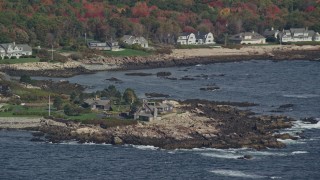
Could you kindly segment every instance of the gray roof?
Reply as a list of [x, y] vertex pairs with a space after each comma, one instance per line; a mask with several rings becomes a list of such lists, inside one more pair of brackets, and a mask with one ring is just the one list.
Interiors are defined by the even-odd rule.
[[250, 39], [264, 39], [266, 38], [258, 33], [254, 32], [243, 32], [245, 33], [241, 33], [231, 36], [230, 39], [232, 40], [245, 40], [244, 38], [246, 37], [244, 36], [249, 36], [253, 37]]
[[[309, 30], [306, 28], [291, 28], [288, 30], [282, 30], [284, 31], [280, 32], [280, 35], [287, 34], [291, 36], [293, 36], [297, 33], [302, 34], [300, 33], [307, 34], [308, 37], [312, 37], [316, 35], [316, 32], [313, 30]], [[298, 36], [294, 36], [297, 37], [302, 36], [304, 35], [300, 35]]]
[[14, 48], [17, 47], [21, 47], [22, 49], [22, 51], [32, 51], [32, 48], [27, 44], [21, 44], [7, 43], [3, 43], [5, 44], [0, 44], [0, 45], [3, 49], [7, 50], [10, 45]]
[[196, 34], [195, 32], [196, 39], [205, 39], [205, 37], [208, 33], [201, 32], [197, 32]]
[[188, 36], [193, 33], [187, 32], [183, 32], [178, 35], [183, 36]]
[[304, 33], [308, 31], [307, 29], [303, 28], [290, 28], [290, 31], [293, 33]]
[[93, 99], [86, 99], [84, 102], [90, 105], [105, 105], [103, 106], [108, 105], [110, 104], [110, 100], [104, 100], [92, 98]]
[[145, 39], [145, 38], [141, 36], [139, 37], [128, 35], [124, 35], [122, 38], [122, 40], [127, 42], [129, 44], [133, 44], [134, 41], [138, 41], [138, 44], [145, 44], [149, 42]]
[[272, 29], [274, 30], [266, 29], [263, 34], [265, 36], [273, 36], [278, 32], [280, 31], [278, 30], [276, 30]]
[[29, 45], [25, 44], [20, 44], [16, 46], [21, 47], [22, 47], [23, 51], [32, 51], [32, 49]]

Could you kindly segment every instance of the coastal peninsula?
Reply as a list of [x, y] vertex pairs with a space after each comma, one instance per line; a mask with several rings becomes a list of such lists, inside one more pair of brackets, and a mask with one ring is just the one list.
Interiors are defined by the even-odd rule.
[[[150, 145], [166, 149], [184, 149], [208, 147], [213, 148], [247, 148], [260, 149], [285, 147], [285, 145], [276, 139], [297, 139], [291, 135], [279, 133], [281, 129], [290, 128], [294, 119], [284, 116], [256, 115], [250, 111], [238, 109], [241, 107], [256, 106], [251, 103], [216, 102], [201, 100], [195, 100], [177, 101], [168, 99], [164, 101], [151, 99], [143, 101], [137, 97], [132, 89], [128, 88], [122, 94], [114, 86], [110, 86], [104, 90], [95, 93], [83, 94], [83, 86], [66, 82], [40, 81], [30, 79], [24, 75], [19, 81], [15, 80], [6, 80], [6, 76], [2, 74], [2, 102], [7, 101], [1, 108], [0, 129], [23, 129], [39, 131], [32, 140], [59, 143], [67, 141], [76, 141], [80, 143], [104, 143], [118, 145], [128, 144], [141, 145]], [[49, 93], [53, 102], [49, 108], [49, 116], [46, 102]]]
[[65, 62], [58, 62], [54, 63], [50, 62], [36, 62], [13, 64], [0, 64], [0, 70], [14, 76], [26, 75], [35, 76], [62, 77], [68, 77], [80, 74], [93, 73], [97, 71], [116, 70], [142, 69], [153, 68], [159, 68], [177, 66], [187, 66], [201, 64], [219, 63], [243, 61], [254, 60], [273, 60], [277, 61], [288, 60], [298, 60], [305, 59], [315, 61], [319, 61], [320, 53], [320, 46], [316, 45], [305, 45], [301, 46], [293, 45], [267, 45], [263, 46], [246, 46], [224, 47], [219, 46], [208, 48], [184, 49], [174, 49], [167, 54], [151, 54], [147, 56], [129, 56], [113, 57], [103, 55], [98, 53], [86, 58], [75, 60], [70, 59], [71, 53], [61, 53], [68, 60]]

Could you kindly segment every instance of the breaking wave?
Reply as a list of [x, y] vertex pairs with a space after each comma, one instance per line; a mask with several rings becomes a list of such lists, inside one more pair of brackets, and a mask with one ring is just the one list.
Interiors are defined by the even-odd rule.
[[299, 154], [306, 154], [310, 152], [304, 151], [293, 151], [295, 152], [290, 153], [294, 155]]
[[200, 155], [204, 156], [217, 158], [230, 159], [237, 159], [244, 156], [240, 155], [237, 155], [229, 153], [201, 153]]
[[245, 173], [241, 171], [233, 170], [217, 169], [219, 170], [215, 170], [209, 171], [217, 175], [222, 176], [235, 177], [242, 178], [259, 179], [263, 178], [267, 178], [268, 177], [254, 174]]
[[320, 95], [314, 94], [289, 94], [287, 95], [283, 95], [284, 97], [293, 98], [305, 99], [310, 98], [320, 97]]
[[[293, 130], [294, 129], [320, 129], [320, 121], [316, 124], [305, 123], [301, 121], [298, 121], [294, 122]], [[320, 118], [316, 118], [317, 120]]]
[[156, 147], [148, 145], [132, 145], [132, 147], [142, 150], [158, 150], [159, 148], [160, 147]]

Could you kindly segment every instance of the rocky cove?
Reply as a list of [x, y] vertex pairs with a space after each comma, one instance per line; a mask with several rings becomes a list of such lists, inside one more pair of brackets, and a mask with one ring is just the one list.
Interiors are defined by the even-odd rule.
[[257, 116], [252, 112], [238, 109], [236, 106], [246, 106], [251, 104], [243, 103], [223, 103], [200, 100], [186, 100], [175, 105], [179, 112], [167, 116], [158, 121], [144, 122], [138, 122], [133, 125], [110, 127], [103, 126], [103, 123], [87, 124], [82, 124], [77, 122], [49, 120], [42, 120], [40, 126], [36, 129], [42, 133], [35, 135], [34, 141], [46, 141], [56, 143], [68, 141], [76, 141], [80, 143], [102, 143], [118, 145], [128, 144], [139, 145], [150, 145], [166, 149], [214, 148], [224, 149], [229, 148], [251, 148], [259, 150], [267, 148], [282, 148], [286, 146], [276, 138], [284, 139], [297, 139], [290, 134], [280, 134], [281, 129], [290, 128], [294, 119], [284, 116], [269, 116], [267, 115]]

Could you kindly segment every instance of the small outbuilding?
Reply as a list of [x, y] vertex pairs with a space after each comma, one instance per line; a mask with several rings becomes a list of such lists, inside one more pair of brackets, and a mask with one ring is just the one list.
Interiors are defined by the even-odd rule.
[[91, 107], [92, 110], [110, 110], [111, 106], [110, 100], [105, 99], [101, 99], [96, 97], [97, 98], [86, 99], [84, 102]]

